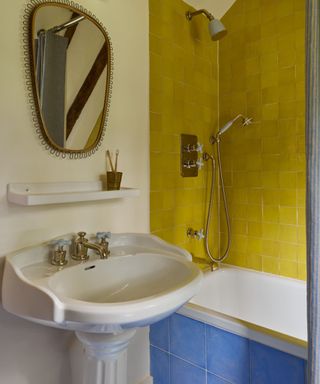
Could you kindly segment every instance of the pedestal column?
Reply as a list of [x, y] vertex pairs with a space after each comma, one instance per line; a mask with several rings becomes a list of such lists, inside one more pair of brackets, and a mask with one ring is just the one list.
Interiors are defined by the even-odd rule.
[[133, 337], [135, 333], [135, 329], [130, 329], [118, 334], [104, 334], [94, 333], [76, 332], [76, 336], [83, 346], [85, 350], [85, 365], [83, 368], [83, 380], [81, 384], [127, 384], [127, 348], [130, 341]]

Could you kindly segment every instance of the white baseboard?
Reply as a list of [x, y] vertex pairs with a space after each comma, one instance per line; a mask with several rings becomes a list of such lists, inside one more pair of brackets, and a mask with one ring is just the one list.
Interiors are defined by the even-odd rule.
[[150, 376], [148, 377], [141, 382], [140, 384], [153, 384], [153, 378], [154, 377]]

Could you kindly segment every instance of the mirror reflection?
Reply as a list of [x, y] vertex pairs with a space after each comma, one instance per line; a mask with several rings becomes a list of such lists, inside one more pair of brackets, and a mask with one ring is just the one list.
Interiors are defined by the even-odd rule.
[[97, 145], [102, 135], [109, 94], [110, 78], [110, 43], [104, 30], [95, 20], [76, 9], [62, 5], [53, 5], [49, 3], [38, 6], [33, 14], [32, 23], [33, 72], [37, 104], [42, 132], [47, 142], [56, 149], [69, 152], [90, 150]]

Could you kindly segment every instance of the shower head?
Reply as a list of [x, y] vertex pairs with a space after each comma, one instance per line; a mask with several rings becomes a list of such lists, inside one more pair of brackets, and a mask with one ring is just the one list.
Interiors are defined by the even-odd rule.
[[252, 118], [244, 117], [243, 115], [239, 114], [233, 119], [228, 122], [221, 128], [219, 130], [217, 134], [217, 136], [218, 138], [230, 128], [237, 120], [241, 118], [242, 120], [242, 125], [245, 126], [251, 124], [253, 119]]
[[193, 17], [198, 15], [200, 14], [204, 14], [209, 20], [209, 31], [212, 41], [216, 41], [224, 37], [227, 33], [227, 31], [225, 27], [221, 21], [217, 19], [215, 19], [213, 15], [206, 10], [204, 9], [200, 9], [200, 10], [193, 12], [188, 11], [186, 14], [186, 18], [190, 21], [191, 21]]
[[215, 41], [219, 40], [224, 37], [227, 33], [227, 31], [225, 27], [220, 20], [216, 19], [212, 19], [209, 23], [209, 32], [212, 40]]

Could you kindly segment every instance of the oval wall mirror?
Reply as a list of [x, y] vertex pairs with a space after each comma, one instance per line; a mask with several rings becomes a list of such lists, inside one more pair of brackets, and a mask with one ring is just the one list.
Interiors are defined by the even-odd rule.
[[72, 158], [86, 157], [96, 151], [104, 135], [111, 93], [112, 64], [110, 39], [105, 29], [95, 16], [74, 2], [64, 1], [46, 1], [33, 0], [27, 7], [27, 33], [26, 54], [29, 62], [29, 78], [28, 85], [32, 87], [32, 101], [34, 105], [35, 122], [42, 141], [51, 152], [64, 157], [68, 154]]

